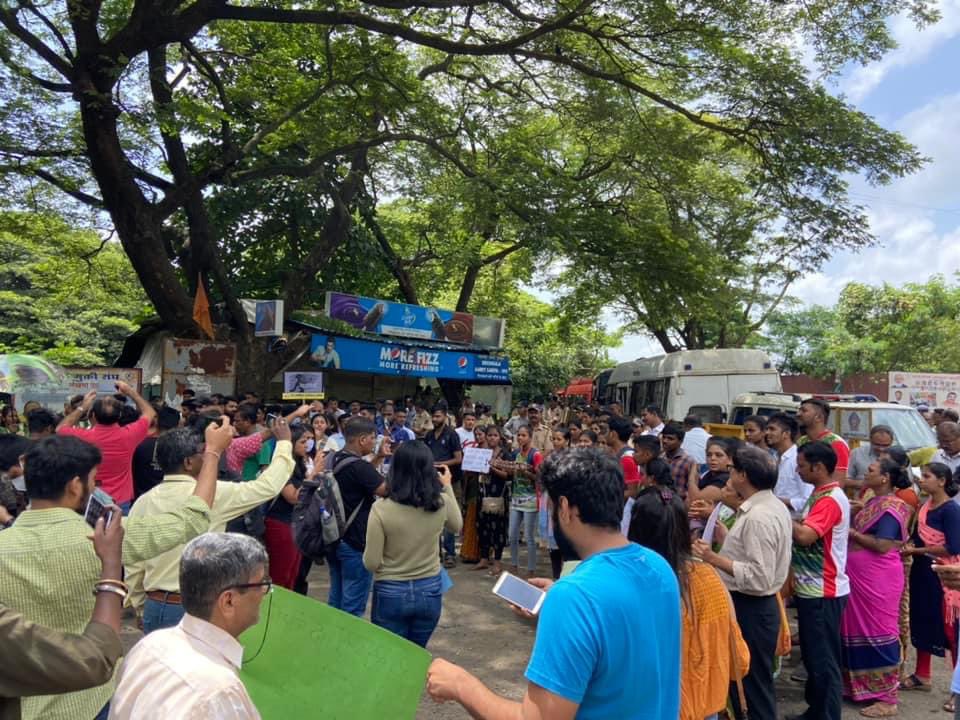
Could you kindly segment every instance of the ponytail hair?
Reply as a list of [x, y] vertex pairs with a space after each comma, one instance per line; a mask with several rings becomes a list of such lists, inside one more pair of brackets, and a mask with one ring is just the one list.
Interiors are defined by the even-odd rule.
[[931, 473], [940, 480], [944, 480], [944, 490], [949, 497], [955, 497], [960, 490], [953, 473], [948, 465], [937, 462], [932, 462], [925, 466]]
[[912, 483], [907, 470], [891, 458], [885, 458], [881, 460], [879, 465], [881, 474], [888, 476], [893, 487], [899, 489], [905, 489], [911, 486]]

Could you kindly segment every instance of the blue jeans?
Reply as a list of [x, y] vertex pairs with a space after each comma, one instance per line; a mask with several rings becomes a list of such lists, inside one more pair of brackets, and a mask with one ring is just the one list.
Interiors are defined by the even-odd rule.
[[371, 619], [374, 624], [384, 628], [422, 647], [426, 646], [439, 621], [442, 603], [441, 578], [439, 574], [429, 578], [407, 581], [378, 581], [374, 583]]
[[109, 715], [110, 703], [108, 702], [98, 713], [94, 719], [95, 720], [108, 720]]
[[147, 597], [145, 602], [143, 614], [143, 631], [145, 635], [153, 631], [176, 626], [184, 616], [185, 612], [181, 604], [165, 603]]
[[126, 501], [126, 502], [118, 504], [124, 517], [128, 516], [133, 503], [133, 501]]
[[442, 540], [444, 552], [447, 557], [456, 558], [456, 548], [455, 546], [456, 538], [455, 534], [445, 529], [442, 534]]
[[512, 565], [519, 566], [519, 540], [520, 526], [522, 521], [527, 549], [527, 569], [532, 574], [536, 568], [536, 528], [538, 517], [537, 510], [526, 512], [511, 508], [509, 520], [509, 538], [511, 550]]
[[333, 607], [360, 617], [365, 615], [367, 600], [372, 584], [372, 575], [363, 565], [363, 553], [349, 546], [346, 542], [341, 540], [337, 546], [335, 554], [328, 557], [328, 563], [330, 574], [330, 586], [328, 598], [328, 604]]

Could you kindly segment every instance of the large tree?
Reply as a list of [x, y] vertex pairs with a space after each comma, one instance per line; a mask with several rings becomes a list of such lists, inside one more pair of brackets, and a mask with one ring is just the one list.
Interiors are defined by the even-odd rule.
[[[594, 180], [598, 201], [609, 199], [600, 178], [612, 154], [599, 144], [611, 123], [631, 113], [655, 131], [644, 142], [659, 143], [659, 127], [681, 126], [683, 136], [708, 137], [744, 158], [737, 175], [789, 212], [781, 221], [803, 233], [838, 235], [862, 225], [862, 214], [847, 201], [844, 174], [861, 171], [877, 182], [918, 167], [919, 157], [899, 136], [885, 131], [804, 73], [795, 48], [805, 42], [824, 68], [877, 59], [893, 45], [885, 23], [892, 14], [909, 11], [920, 24], [935, 17], [927, 0], [647, 3], [620, 0], [514, 4], [511, 0], [377, 0], [339, 4], [232, 3], [225, 0], [49, 0], [7, 0], [1, 9], [0, 167], [15, 198], [44, 183], [80, 203], [108, 215], [152, 305], [175, 333], [195, 334], [190, 298], [199, 272], [209, 276], [241, 351], [241, 366], [266, 377], [278, 363], [264, 361], [237, 300], [233, 261], [258, 254], [242, 230], [228, 238], [211, 219], [211, 204], [220, 192], [284, 181], [309, 184], [321, 226], [310, 238], [294, 238], [279, 285], [291, 311], [301, 307], [360, 217], [370, 221], [378, 185], [391, 192], [391, 173], [421, 163], [426, 151], [491, 194], [503, 210], [538, 229], [572, 196], [528, 193]], [[487, 155], [502, 123], [519, 126], [532, 111], [567, 127], [566, 146], [556, 153], [554, 137], [514, 155], [541, 184], [519, 184]], [[510, 248], [491, 233], [488, 247], [473, 255], [474, 265]]]

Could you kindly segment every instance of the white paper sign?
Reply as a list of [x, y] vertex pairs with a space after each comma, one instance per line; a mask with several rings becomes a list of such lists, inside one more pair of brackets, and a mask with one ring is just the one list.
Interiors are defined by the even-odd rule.
[[702, 535], [702, 540], [708, 544], [712, 544], [716, 526], [719, 518], [720, 511], [722, 506], [718, 503], [707, 520], [705, 528]]
[[483, 474], [488, 473], [493, 451], [490, 449], [485, 449], [474, 447], [469, 447], [463, 450], [463, 457], [461, 467], [463, 471], [471, 471]]

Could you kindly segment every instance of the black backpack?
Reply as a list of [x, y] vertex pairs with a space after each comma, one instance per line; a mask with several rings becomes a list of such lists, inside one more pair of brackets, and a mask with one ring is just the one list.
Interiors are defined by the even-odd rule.
[[298, 498], [292, 513], [292, 530], [294, 542], [305, 557], [318, 561], [334, 550], [339, 542], [355, 519], [363, 505], [362, 499], [349, 517], [345, 517], [345, 510], [339, 486], [335, 476], [338, 471], [362, 458], [351, 454], [339, 462], [332, 470], [319, 473], [313, 479], [304, 481], [299, 491]]

